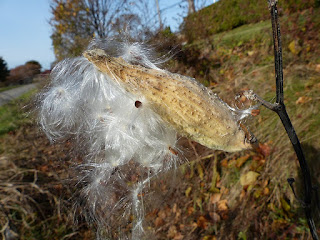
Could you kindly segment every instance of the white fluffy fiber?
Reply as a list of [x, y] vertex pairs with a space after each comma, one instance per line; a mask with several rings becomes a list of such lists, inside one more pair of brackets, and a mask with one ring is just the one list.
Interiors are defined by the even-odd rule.
[[[119, 82], [111, 76], [102, 73], [83, 56], [71, 59], [67, 59], [57, 64], [51, 74], [51, 83], [39, 96], [39, 122], [42, 128], [52, 142], [59, 140], [73, 139], [77, 147], [84, 156], [84, 162], [79, 167], [78, 186], [81, 190], [77, 202], [82, 208], [88, 221], [96, 224], [99, 233], [108, 233], [112, 235], [114, 229], [120, 233], [122, 228], [127, 228], [127, 224], [132, 224], [130, 239], [141, 239], [143, 235], [144, 204], [142, 196], [147, 193], [149, 181], [161, 172], [174, 168], [179, 160], [179, 150], [177, 146], [177, 132], [166, 124], [151, 108], [149, 104], [143, 96], [134, 95], [124, 90]], [[156, 66], [164, 60], [153, 58], [150, 49], [139, 43], [120, 42], [112, 40], [106, 41], [94, 41], [89, 45], [89, 49], [98, 48], [105, 50], [110, 56], [121, 57], [130, 64], [135, 64], [154, 69], [162, 70]], [[241, 120], [250, 114], [254, 107], [245, 111], [228, 107], [237, 119]], [[97, 238], [102, 239], [99, 234]]]
[[[93, 64], [83, 57], [64, 60], [56, 65], [51, 74], [51, 83], [39, 96], [39, 123], [51, 141], [73, 139], [78, 147], [84, 151], [84, 162], [80, 167], [79, 184], [82, 188], [80, 196], [82, 205], [89, 221], [95, 222], [100, 229], [107, 227], [112, 219], [118, 219], [109, 215], [120, 209], [123, 215], [118, 218], [124, 218], [128, 219], [133, 213], [132, 239], [139, 239], [143, 231], [143, 215], [142, 199], [138, 196], [146, 186], [149, 181], [161, 171], [167, 170], [176, 165], [178, 160], [176, 141], [177, 141], [176, 132], [171, 128], [155, 113], [151, 109], [143, 96], [136, 96], [124, 90], [115, 79], [98, 71]], [[148, 49], [137, 43], [132, 44], [109, 41], [103, 48], [114, 56], [120, 56], [129, 63], [142, 65], [150, 68], [159, 69], [150, 58]], [[134, 181], [130, 180], [130, 173], [138, 174], [139, 178]], [[93, 42], [91, 47], [103, 44], [102, 42]]]

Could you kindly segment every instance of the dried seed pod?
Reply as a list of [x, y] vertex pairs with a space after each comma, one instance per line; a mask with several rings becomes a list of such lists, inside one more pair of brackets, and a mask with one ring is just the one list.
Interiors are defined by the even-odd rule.
[[160, 115], [163, 120], [167, 122], [173, 127], [182, 135], [190, 138], [210, 148], [232, 152], [250, 148], [251, 144], [247, 142], [245, 134], [238, 124], [235, 112], [215, 94], [214, 94], [194, 79], [177, 74], [173, 74], [163, 70], [146, 68], [138, 65], [129, 64], [120, 57], [111, 57], [100, 49], [87, 50], [83, 55], [103, 73], [107, 75], [122, 86], [127, 91], [137, 95], [143, 95], [150, 104], [153, 110]]

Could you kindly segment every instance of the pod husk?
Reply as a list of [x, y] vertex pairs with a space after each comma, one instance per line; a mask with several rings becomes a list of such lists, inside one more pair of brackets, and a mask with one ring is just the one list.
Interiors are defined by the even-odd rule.
[[234, 114], [227, 104], [222, 101], [219, 97], [194, 79], [162, 70], [146, 68], [138, 65], [129, 64], [120, 57], [112, 57], [100, 49], [87, 50], [83, 55], [102, 72], [121, 85], [127, 91], [139, 96], [144, 96], [151, 108], [182, 135], [191, 139], [209, 148], [233, 152], [251, 148], [251, 143], [247, 141], [245, 132], [240, 128], [238, 123]]

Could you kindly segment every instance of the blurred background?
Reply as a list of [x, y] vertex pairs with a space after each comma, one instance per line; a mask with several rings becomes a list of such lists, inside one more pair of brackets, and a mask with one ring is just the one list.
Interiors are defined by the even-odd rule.
[[[270, 15], [266, 1], [234, 0], [136, 0], [34, 0], [30, 1], [14, 0], [0, 0], [0, 223], [0, 231], [3, 239], [95, 239], [95, 226], [86, 223], [72, 207], [71, 199], [76, 191], [73, 179], [72, 166], [82, 158], [72, 153], [72, 142], [51, 144], [37, 126], [35, 96], [48, 83], [51, 70], [57, 62], [69, 57], [80, 56], [93, 38], [125, 38], [130, 41], [142, 41], [154, 48], [160, 57], [168, 54], [173, 57], [161, 66], [172, 72], [193, 77], [216, 93], [232, 107], [243, 108], [256, 104], [238, 94], [249, 89], [272, 102], [275, 97], [275, 89], [272, 33]], [[259, 140], [257, 149], [232, 154], [208, 149], [194, 142], [181, 138], [181, 145], [188, 161], [175, 172], [175, 184], [171, 184], [172, 173], [164, 175], [150, 184], [150, 189], [158, 194], [158, 201], [146, 198], [146, 212], [147, 232], [155, 239], [311, 239], [303, 210], [286, 181], [290, 176], [296, 179], [294, 187], [299, 197], [303, 198], [298, 162], [280, 121], [273, 112], [260, 107], [245, 123]], [[318, 185], [320, 176], [320, 113], [320, 0], [280, 0], [278, 4], [283, 46], [285, 102], [287, 110], [302, 144], [310, 168], [314, 185]], [[131, 228], [117, 230], [116, 226], [109, 239], [118, 239]], [[314, 216], [319, 230], [319, 209], [315, 206]]]

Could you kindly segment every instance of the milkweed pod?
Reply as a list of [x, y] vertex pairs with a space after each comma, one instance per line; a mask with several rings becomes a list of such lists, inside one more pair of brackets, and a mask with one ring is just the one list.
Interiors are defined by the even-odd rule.
[[133, 94], [144, 96], [149, 103], [153, 111], [157, 113], [164, 121], [168, 123], [182, 135], [190, 138], [209, 148], [233, 152], [250, 148], [251, 144], [245, 132], [240, 126], [237, 120], [236, 112], [224, 102], [215, 94], [194, 79], [177, 74], [174, 74], [158, 68], [148, 68], [138, 65], [134, 65], [130, 64], [120, 57], [111, 57], [104, 51], [100, 49], [93, 49], [87, 51], [83, 54], [97, 69], [108, 76], [127, 91]]

